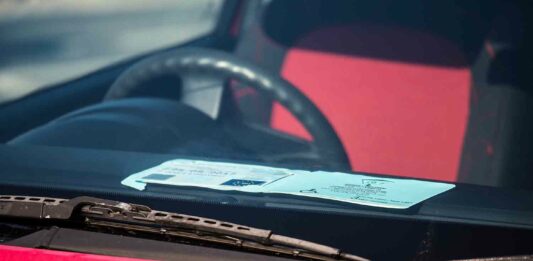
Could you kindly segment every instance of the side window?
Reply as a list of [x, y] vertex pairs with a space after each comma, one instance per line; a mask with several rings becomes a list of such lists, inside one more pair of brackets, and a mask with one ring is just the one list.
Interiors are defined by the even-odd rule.
[[179, 44], [209, 33], [215, 28], [224, 0], [156, 0], [152, 1], [138, 0], [85, 0], [81, 1], [61, 0], [0, 0], [0, 103], [20, 98], [32, 92], [60, 82], [66, 81], [83, 75], [102, 67], [132, 56], [153, 50]]

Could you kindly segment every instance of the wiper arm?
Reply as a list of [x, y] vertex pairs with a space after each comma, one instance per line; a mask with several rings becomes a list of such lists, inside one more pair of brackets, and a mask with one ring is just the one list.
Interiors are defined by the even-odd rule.
[[270, 231], [207, 218], [153, 210], [146, 206], [90, 197], [77, 197], [69, 200], [53, 198], [18, 196], [0, 196], [0, 216], [49, 220], [72, 220], [76, 218], [82, 218], [86, 225], [97, 228], [120, 229], [130, 231], [207, 241], [215, 243], [228, 244], [253, 250], [267, 251], [301, 257], [317, 259], [367, 260], [358, 256], [342, 252], [338, 249], [316, 243], [275, 234]]

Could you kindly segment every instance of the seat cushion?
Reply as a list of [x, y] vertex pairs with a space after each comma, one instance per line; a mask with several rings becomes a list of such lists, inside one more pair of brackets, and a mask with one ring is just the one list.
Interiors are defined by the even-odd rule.
[[[469, 111], [469, 100], [471, 80], [471, 73], [459, 48], [450, 41], [422, 32], [386, 26], [359, 24], [355, 25], [321, 28], [306, 35], [287, 51], [282, 68], [282, 75], [307, 95], [322, 111], [328, 118], [341, 138], [355, 171], [387, 174], [400, 176], [451, 181], [456, 181]], [[279, 105], [274, 105], [270, 122], [274, 128], [309, 139], [309, 135], [293, 117]]]

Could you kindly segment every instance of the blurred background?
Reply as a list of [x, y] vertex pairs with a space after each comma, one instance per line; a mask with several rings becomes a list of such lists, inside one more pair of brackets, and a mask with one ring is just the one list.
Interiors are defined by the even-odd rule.
[[53, 84], [72, 79], [132, 56], [185, 42], [206, 34], [213, 30], [221, 10], [223, 0], [82, 0], [0, 0], [0, 104], [16, 99]]

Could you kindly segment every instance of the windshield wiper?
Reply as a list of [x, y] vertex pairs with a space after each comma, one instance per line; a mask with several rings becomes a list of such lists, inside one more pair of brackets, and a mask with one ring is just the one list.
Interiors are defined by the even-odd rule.
[[270, 231], [207, 218], [153, 210], [146, 206], [96, 198], [90, 197], [77, 197], [69, 200], [54, 198], [19, 196], [0, 196], [0, 217], [10, 217], [46, 220], [56, 220], [71, 221], [80, 220], [90, 228], [118, 230], [170, 237], [194, 240], [226, 245], [253, 251], [267, 252], [320, 260], [338, 259], [343, 260], [367, 260], [361, 257], [343, 252], [338, 249], [316, 243], [275, 234]]

